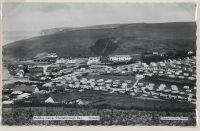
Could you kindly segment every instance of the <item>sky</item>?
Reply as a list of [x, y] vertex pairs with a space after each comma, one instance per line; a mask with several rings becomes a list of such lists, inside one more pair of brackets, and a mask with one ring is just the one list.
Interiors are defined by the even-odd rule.
[[181, 3], [172, 4], [168, 3], [169, 4], [163, 3], [157, 4], [149, 3], [147, 4], [137, 3], [104, 3], [47, 3], [8, 3], [3, 5], [3, 30], [6, 31], [29, 30], [39, 30], [60, 27], [81, 27], [86, 26], [107, 24], [130, 23], [151, 23], [174, 22], [180, 22], [195, 21], [195, 16], [196, 6], [195, 4]]

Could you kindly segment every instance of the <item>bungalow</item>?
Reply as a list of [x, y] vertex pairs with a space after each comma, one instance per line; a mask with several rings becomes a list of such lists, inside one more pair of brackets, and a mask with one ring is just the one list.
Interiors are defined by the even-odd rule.
[[161, 93], [158, 95], [162, 97], [167, 97], [168, 95]]
[[177, 96], [177, 97], [179, 100], [183, 100], [185, 98], [181, 96]]
[[195, 78], [193, 77], [188, 77], [189, 80], [195, 80]]
[[42, 85], [44, 87], [52, 87], [53, 83], [51, 82], [49, 82]]
[[31, 94], [29, 93], [24, 93], [22, 94], [17, 96], [17, 99], [20, 99], [29, 98]]
[[171, 85], [171, 89], [174, 91], [177, 91], [178, 89], [179, 88], [175, 85]]
[[158, 55], [160, 53], [156, 52], [153, 52], [153, 55]]
[[127, 85], [127, 83], [122, 83], [122, 88], [127, 88], [128, 83]]
[[170, 78], [175, 78], [175, 75], [169, 75]]
[[189, 73], [183, 73], [184, 76], [189, 76]]
[[178, 76], [178, 78], [182, 79], [186, 78], [183, 76]]
[[7, 104], [5, 105], [10, 104], [14, 104], [14, 101], [12, 100], [6, 100], [8, 101], [3, 101], [2, 104]]
[[140, 79], [144, 78], [144, 75], [137, 74], [135, 77], [137, 78], [135, 79]]
[[135, 96], [135, 93], [133, 92], [130, 93], [131, 96]]
[[184, 89], [189, 89], [191, 87], [187, 86], [183, 86]]
[[19, 95], [23, 93], [22, 91], [14, 91], [10, 94], [13, 95]]
[[112, 83], [112, 81], [113, 80], [109, 79], [104, 82], [106, 83]]
[[160, 84], [160, 85], [157, 90], [157, 91], [161, 91], [165, 89], [166, 85], [164, 84]]
[[162, 91], [166, 93], [168, 93], [172, 91], [170, 89], [166, 89]]
[[82, 100], [83, 99], [79, 99], [75, 101], [77, 102], [76, 103], [79, 105], [86, 105], [90, 103], [90, 101]]

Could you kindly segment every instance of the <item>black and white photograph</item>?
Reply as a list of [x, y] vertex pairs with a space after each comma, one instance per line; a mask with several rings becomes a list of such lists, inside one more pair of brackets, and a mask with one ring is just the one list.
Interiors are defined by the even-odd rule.
[[2, 36], [3, 40], [2, 49], [2, 108], [1, 121], [2, 125], [11, 126], [53, 125], [62, 126], [112, 126], [116, 125], [123, 126], [197, 126], [197, 115], [196, 108], [197, 97], [196, 93], [197, 89], [196, 65], [197, 35], [196, 11], [197, 7], [197, 3], [88, 3], [73, 3], [65, 2], [61, 3], [17, 2], [10, 2], [2, 4]]

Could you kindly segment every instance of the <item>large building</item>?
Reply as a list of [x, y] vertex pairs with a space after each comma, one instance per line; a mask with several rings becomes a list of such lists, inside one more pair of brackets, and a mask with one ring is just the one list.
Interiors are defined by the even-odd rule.
[[133, 58], [129, 55], [112, 55], [114, 56], [109, 56], [109, 61], [114, 62], [127, 62], [131, 60]]
[[44, 64], [55, 63], [58, 57], [56, 54], [57, 53], [53, 53], [47, 54], [48, 53], [43, 53], [38, 55], [32, 60], [36, 63]]

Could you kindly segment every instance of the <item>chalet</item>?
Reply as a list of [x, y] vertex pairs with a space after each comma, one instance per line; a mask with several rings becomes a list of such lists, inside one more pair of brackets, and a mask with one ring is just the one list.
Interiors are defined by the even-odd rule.
[[175, 78], [175, 75], [169, 75], [170, 78]]
[[188, 86], [183, 86], [184, 89], [190, 89], [190, 87]]
[[183, 73], [184, 76], [189, 76], [189, 73]]
[[135, 96], [135, 93], [133, 92], [130, 93], [131, 96]]
[[13, 95], [19, 95], [23, 93], [22, 91], [14, 91], [10, 94]]
[[67, 58], [66, 63], [70, 64], [74, 64], [78, 61], [75, 59], [68, 59]]
[[175, 85], [171, 85], [171, 89], [175, 91], [179, 90], [177, 89], [179, 88]]
[[153, 55], [158, 55], [158, 52], [153, 52]]
[[24, 93], [22, 94], [17, 96], [17, 99], [20, 99], [29, 98], [31, 94], [29, 93]]
[[196, 78], [194, 77], [188, 77], [189, 80], [196, 80]]
[[193, 53], [195, 52], [191, 51], [186, 52], [189, 54], [195, 54]]
[[172, 92], [171, 91], [170, 89], [166, 89], [164, 90], [163, 91], [163, 92], [168, 93]]
[[14, 101], [12, 100], [5, 100], [7, 101], [3, 101], [2, 104], [7, 104], [5, 105], [10, 104], [14, 104]]
[[178, 76], [178, 78], [182, 79], [186, 78], [183, 76]]

